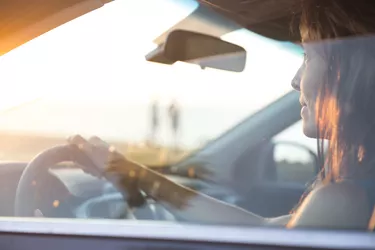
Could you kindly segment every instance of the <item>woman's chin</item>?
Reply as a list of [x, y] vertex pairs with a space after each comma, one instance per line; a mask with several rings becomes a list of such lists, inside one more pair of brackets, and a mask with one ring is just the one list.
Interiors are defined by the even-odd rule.
[[310, 138], [317, 138], [317, 129], [315, 124], [312, 124], [308, 122], [303, 121], [303, 131], [304, 135]]

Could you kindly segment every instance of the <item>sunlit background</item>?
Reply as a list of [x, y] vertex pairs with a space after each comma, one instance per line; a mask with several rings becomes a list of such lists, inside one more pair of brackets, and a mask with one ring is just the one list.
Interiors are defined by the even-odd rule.
[[[179, 140], [182, 147], [192, 149], [221, 134], [237, 123], [291, 90], [290, 81], [301, 62], [301, 54], [284, 49], [274, 42], [258, 36], [245, 30], [239, 30], [221, 37], [224, 39], [242, 46], [248, 51], [247, 68], [242, 74], [211, 69], [202, 70], [197, 66], [184, 63], [177, 63], [172, 66], [147, 62], [144, 56], [154, 48], [153, 39], [191, 13], [198, 5], [193, 1], [159, 0], [134, 1], [130, 0], [118, 0], [68, 23], [43, 35], [5, 55], [0, 58], [1, 79], [0, 106], [0, 131], [6, 132], [30, 134], [63, 138], [76, 133], [86, 136], [97, 135], [106, 140], [118, 141], [130, 143], [142, 143], [149, 136], [150, 124], [150, 101], [156, 98], [161, 101], [161, 124], [158, 142], [163, 145], [171, 144], [171, 131], [167, 113], [167, 105], [175, 98], [181, 106], [181, 134]], [[301, 131], [290, 130], [282, 136], [289, 138], [297, 134], [302, 137]], [[315, 147], [315, 144], [306, 139], [306, 143]]]

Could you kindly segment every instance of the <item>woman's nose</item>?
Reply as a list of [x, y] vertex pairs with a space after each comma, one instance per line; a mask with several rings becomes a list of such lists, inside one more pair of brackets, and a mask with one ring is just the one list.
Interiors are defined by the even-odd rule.
[[296, 90], [296, 91], [300, 91], [300, 79], [295, 77], [295, 79], [294, 77], [291, 83], [292, 87], [292, 88]]
[[301, 90], [300, 85], [301, 81], [302, 67], [297, 71], [297, 72], [293, 79], [292, 80], [291, 84], [293, 89], [298, 90], [296, 91], [300, 91]]

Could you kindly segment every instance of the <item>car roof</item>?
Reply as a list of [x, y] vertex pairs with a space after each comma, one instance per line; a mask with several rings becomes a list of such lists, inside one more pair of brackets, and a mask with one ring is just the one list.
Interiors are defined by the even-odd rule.
[[297, 0], [229, 0], [197, 0], [203, 5], [208, 6], [218, 12], [248, 29], [263, 36], [278, 40], [295, 42], [300, 41], [300, 35], [298, 31], [298, 26], [301, 10], [301, 1]]
[[[62, 24], [96, 9], [113, 0], [6, 0], [0, 1], [0, 23], [2, 24], [0, 28], [0, 56], [23, 44]], [[197, 0], [201, 5], [220, 13], [241, 27], [244, 27], [254, 32], [267, 37], [278, 40], [299, 40], [298, 34], [292, 34], [289, 30], [291, 19], [298, 16], [298, 5], [299, 1], [295, 0], [221, 0]], [[234, 26], [230, 28], [234, 30]]]
[[60, 25], [89, 12], [93, 10], [101, 7], [112, 0], [36, 0], [2, 0], [0, 3], [0, 56], [19, 46], [50, 30], [55, 28]]

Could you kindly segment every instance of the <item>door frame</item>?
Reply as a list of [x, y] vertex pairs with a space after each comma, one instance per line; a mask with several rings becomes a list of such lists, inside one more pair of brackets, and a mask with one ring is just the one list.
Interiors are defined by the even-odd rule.
[[[198, 242], [222, 245], [229, 244], [255, 246], [273, 246], [278, 248], [285, 247], [304, 247], [330, 249], [375, 249], [375, 234], [367, 232], [314, 230], [300, 230], [302, 229], [289, 230], [281, 228], [258, 228], [227, 226], [210, 226], [183, 224], [155, 221], [104, 220], [90, 219], [91, 220], [68, 219], [24, 218], [0, 218], [0, 235], [9, 234], [15, 236], [39, 236], [43, 237], [62, 236], [66, 238], [83, 237], [94, 239], [105, 238], [110, 239], [147, 240], [175, 242], [198, 243]], [[25, 249], [30, 247], [25, 245]]]

